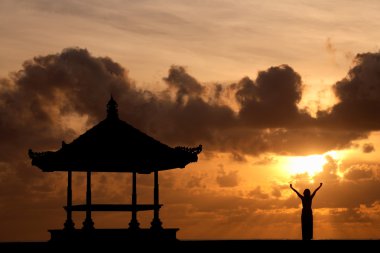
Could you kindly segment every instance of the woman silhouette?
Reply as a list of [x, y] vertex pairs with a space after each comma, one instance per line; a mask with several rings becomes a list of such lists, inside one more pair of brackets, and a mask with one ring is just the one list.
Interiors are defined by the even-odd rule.
[[305, 240], [311, 240], [313, 237], [313, 220], [312, 207], [311, 209], [312, 204], [312, 200], [318, 190], [322, 187], [322, 183], [320, 183], [319, 187], [315, 189], [313, 193], [310, 196], [310, 191], [309, 189], [305, 189], [303, 193], [305, 195], [301, 195], [297, 190], [292, 187], [292, 184], [290, 184], [290, 188], [295, 192], [302, 201], [302, 207], [303, 205], [301, 218], [302, 230], [302, 239]]

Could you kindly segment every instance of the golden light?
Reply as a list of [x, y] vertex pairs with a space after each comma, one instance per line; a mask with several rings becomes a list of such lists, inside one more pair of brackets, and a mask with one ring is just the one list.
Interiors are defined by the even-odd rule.
[[323, 165], [327, 162], [324, 156], [322, 155], [311, 155], [309, 156], [303, 156], [293, 157], [289, 158], [288, 166], [290, 170], [290, 174], [298, 174], [307, 173], [311, 176], [313, 176], [319, 172], [323, 171]]
[[326, 156], [330, 156], [334, 159], [338, 159], [339, 155], [336, 151], [331, 151], [324, 154], [316, 155], [302, 156], [298, 156], [288, 157], [285, 167], [288, 171], [289, 174], [293, 175], [306, 173], [311, 177], [312, 177], [316, 174], [322, 171], [324, 166], [328, 161], [327, 162]]

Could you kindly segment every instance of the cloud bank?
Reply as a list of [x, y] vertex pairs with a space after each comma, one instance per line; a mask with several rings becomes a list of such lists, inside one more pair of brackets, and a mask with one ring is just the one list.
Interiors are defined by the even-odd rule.
[[105, 117], [104, 107], [111, 93], [115, 96], [119, 104], [121, 117], [137, 127], [163, 141], [173, 145], [196, 145], [201, 142], [207, 150], [224, 151], [239, 154], [257, 155], [266, 152], [285, 154], [300, 154], [320, 152], [347, 147], [354, 140], [367, 137], [369, 131], [379, 130], [380, 95], [379, 53], [358, 54], [356, 64], [349, 72], [347, 77], [336, 83], [333, 87], [339, 102], [327, 110], [318, 112], [317, 117], [312, 117], [307, 110], [297, 106], [302, 97], [303, 84], [301, 76], [288, 65], [275, 66], [263, 71], [259, 71], [255, 81], [245, 76], [238, 82], [227, 85], [205, 85], [189, 74], [185, 68], [180, 66], [172, 66], [163, 80], [167, 85], [165, 90], [155, 93], [137, 87], [123, 67], [108, 57], [94, 57], [86, 49], [68, 48], [57, 54], [36, 57], [25, 62], [22, 69], [1, 80], [0, 99], [0, 110], [2, 117], [0, 127], [1, 149], [7, 151], [0, 154], [0, 158], [5, 160], [17, 153], [30, 147], [35, 149], [53, 147], [63, 139], [69, 140], [75, 136], [73, 126], [68, 123], [73, 115], [82, 119], [89, 127]]

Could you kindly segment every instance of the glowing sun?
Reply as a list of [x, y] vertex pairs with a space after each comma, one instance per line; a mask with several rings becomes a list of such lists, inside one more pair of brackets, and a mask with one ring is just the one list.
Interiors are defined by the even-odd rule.
[[288, 157], [287, 166], [288, 170], [291, 175], [306, 173], [310, 176], [313, 176], [318, 173], [322, 171], [325, 164], [328, 162], [326, 158], [327, 155], [330, 156], [335, 159], [337, 158], [337, 153], [335, 152], [330, 152], [323, 154], [319, 155], [299, 156]]
[[311, 176], [313, 176], [323, 170], [323, 165], [327, 162], [324, 156], [322, 155], [311, 155], [307, 156], [301, 156], [293, 157], [289, 158], [288, 165], [291, 174], [301, 174], [306, 172], [307, 173]]

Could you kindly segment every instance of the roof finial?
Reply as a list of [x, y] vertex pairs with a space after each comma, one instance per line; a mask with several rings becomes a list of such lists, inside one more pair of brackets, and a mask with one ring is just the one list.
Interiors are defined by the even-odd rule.
[[112, 95], [111, 96], [109, 102], [107, 104], [107, 118], [110, 119], [118, 119], [118, 105], [114, 99]]

